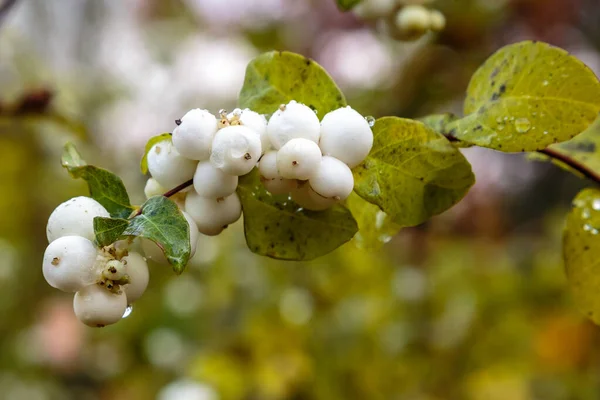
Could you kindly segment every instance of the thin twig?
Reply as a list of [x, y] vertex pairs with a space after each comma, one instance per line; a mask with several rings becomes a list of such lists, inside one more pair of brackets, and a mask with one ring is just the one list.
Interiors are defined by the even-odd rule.
[[[193, 179], [191, 179], [187, 181], [164, 193], [162, 196], [168, 198], [176, 194], [190, 186], [193, 185]], [[131, 219], [141, 214], [143, 210], [143, 207], [139, 207], [136, 212], [129, 217], [129, 219]]]
[[[584, 164], [564, 154], [549, 148], [537, 151], [537, 152], [560, 162], [566, 165], [572, 169], [580, 173], [581, 175], [597, 184], [600, 184], [600, 174], [595, 171]], [[447, 139], [451, 142], [459, 142], [461, 140], [450, 134], [444, 134]]]

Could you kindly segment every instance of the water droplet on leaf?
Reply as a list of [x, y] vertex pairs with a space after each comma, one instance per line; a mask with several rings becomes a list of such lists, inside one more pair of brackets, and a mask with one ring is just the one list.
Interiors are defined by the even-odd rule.
[[123, 318], [127, 318], [132, 313], [133, 309], [133, 305], [128, 305], [122, 317]]
[[531, 128], [531, 122], [526, 118], [519, 118], [514, 121], [516, 131], [520, 133], [524, 133], [528, 132]]
[[368, 123], [370, 127], [373, 127], [375, 125], [376, 119], [372, 116], [368, 116], [364, 118]]

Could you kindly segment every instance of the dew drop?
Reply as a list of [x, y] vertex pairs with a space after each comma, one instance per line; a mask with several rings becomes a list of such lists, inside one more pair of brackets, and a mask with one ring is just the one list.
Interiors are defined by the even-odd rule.
[[549, 81], [548, 80], [544, 80], [542, 83], [543, 86], [547, 86], [549, 85]]
[[588, 224], [584, 224], [583, 229], [584, 231], [588, 231], [592, 230], [592, 227]]
[[123, 314], [122, 318], [126, 318], [131, 315], [131, 314], [133, 310], [133, 305], [128, 305]]
[[503, 131], [504, 129], [504, 125], [498, 125], [497, 128], [499, 131]]
[[587, 219], [591, 217], [589, 209], [584, 209], [582, 212], [581, 216], [583, 219]]
[[372, 116], [369, 116], [365, 117], [365, 119], [368, 123], [370, 127], [372, 127], [374, 126], [376, 121], [374, 117]]
[[526, 118], [519, 118], [514, 121], [516, 130], [520, 133], [524, 133], [528, 132], [531, 128], [531, 124], [529, 120]]
[[600, 211], [600, 199], [594, 199], [592, 203], [592, 208], [597, 211]]
[[543, 134], [546, 135], [550, 132], [547, 131], [544, 131]]
[[503, 121], [501, 117], [497, 117], [496, 120], [497, 123], [502, 123]]

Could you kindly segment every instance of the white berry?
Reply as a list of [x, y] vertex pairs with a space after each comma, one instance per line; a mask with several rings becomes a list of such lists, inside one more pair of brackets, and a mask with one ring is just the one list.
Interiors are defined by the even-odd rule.
[[196, 252], [199, 236], [199, 232], [196, 223], [190, 214], [182, 210], [182, 213], [188, 223], [190, 235], [190, 245], [191, 247], [190, 258], [194, 256]]
[[123, 286], [127, 299], [127, 303], [131, 304], [141, 297], [148, 285], [149, 279], [149, 270], [146, 261], [142, 255], [136, 252], [129, 252], [128, 256], [123, 257], [121, 261], [125, 264], [127, 274], [129, 278], [129, 283]]
[[362, 18], [374, 18], [383, 17], [389, 14], [393, 10], [396, 5], [396, 0], [363, 0], [362, 2], [355, 6], [352, 10], [353, 13]]
[[196, 168], [197, 162], [183, 157], [172, 144], [170, 140], [167, 139], [156, 144], [151, 148], [147, 156], [148, 164], [148, 168], [153, 178], [162, 186], [171, 189], [187, 181], [193, 177]]
[[85, 237], [87, 239], [93, 241], [95, 237], [93, 226], [93, 219], [98, 216], [103, 217], [110, 217], [109, 213], [102, 205], [92, 198], [81, 196], [71, 199], [59, 205], [52, 213], [49, 218], [46, 230], [48, 241], [51, 242], [61, 237], [72, 235]]
[[187, 194], [185, 205], [185, 210], [193, 219], [196, 223], [200, 232], [206, 235], [213, 236], [218, 234], [226, 227], [239, 219], [241, 215], [241, 204], [238, 195], [235, 193], [223, 199], [211, 199], [200, 196], [194, 192]]
[[341, 161], [333, 157], [327, 156], [323, 156], [320, 166], [316, 173], [310, 180], [310, 185], [315, 192], [324, 197], [336, 200], [342, 200], [347, 198], [353, 190], [354, 185], [354, 181], [352, 173], [349, 167]]
[[180, 124], [174, 129], [172, 137], [173, 144], [179, 153], [184, 157], [194, 160], [207, 160], [210, 156], [211, 147], [213, 138], [217, 131], [217, 118], [207, 110], [196, 109], [192, 109], [185, 114], [180, 120]]
[[267, 133], [270, 141], [275, 149], [279, 149], [290, 140], [296, 138], [303, 138], [318, 143], [320, 134], [319, 119], [313, 110], [305, 105], [292, 101], [286, 105], [282, 105], [271, 117], [267, 126]]
[[277, 168], [280, 175], [284, 178], [290, 179], [307, 180], [316, 172], [320, 164], [322, 156], [320, 148], [315, 142], [301, 138], [295, 138], [287, 142], [277, 153]]
[[321, 138], [319, 144], [324, 155], [332, 156], [344, 162], [351, 168], [361, 163], [368, 156], [373, 144], [373, 134], [368, 122], [364, 119], [362, 115], [348, 106], [332, 111], [325, 115], [321, 123]]
[[283, 178], [265, 179], [264, 178], [260, 180], [267, 191], [274, 195], [281, 195], [290, 193], [297, 188], [297, 181]]
[[211, 162], [205, 161], [199, 163], [193, 178], [194, 186], [197, 193], [202, 196], [215, 199], [231, 195], [236, 190], [238, 183], [238, 176], [228, 174], [219, 169], [214, 167]]
[[106, 262], [106, 265], [102, 273], [103, 277], [110, 280], [119, 280], [126, 275], [126, 269], [124, 263], [119, 260], [113, 259]]
[[141, 238], [141, 246], [145, 256], [148, 259], [159, 264], [168, 264], [168, 261], [164, 253], [157, 244], [149, 239], [145, 238]]
[[261, 142], [261, 148], [263, 153], [269, 150], [272, 146], [267, 134], [267, 121], [265, 116], [249, 109], [242, 110], [237, 110], [227, 115], [228, 119], [238, 118], [240, 124], [253, 130], [257, 134], [259, 135]]
[[161, 195], [167, 191], [167, 189], [162, 186], [153, 178], [149, 178], [146, 183], [144, 190], [144, 193], [147, 199], [148, 199], [154, 196]]
[[64, 236], [55, 240], [49, 244], [45, 251], [43, 259], [43, 275], [47, 282], [53, 287], [66, 292], [74, 292], [96, 282], [101, 272], [97, 270], [96, 265], [98, 250], [94, 244], [89, 240], [80, 236]]
[[304, 185], [300, 187], [292, 192], [292, 199], [300, 206], [305, 209], [313, 211], [321, 211], [329, 208], [333, 206], [337, 201], [333, 199], [321, 196], [314, 191], [308, 184], [304, 184]]
[[438, 32], [443, 30], [445, 28], [446, 24], [446, 19], [443, 13], [438, 10], [431, 10], [430, 13], [430, 28], [434, 31]]
[[214, 167], [220, 169], [225, 173], [232, 175], [240, 176], [249, 173], [258, 161], [262, 153], [260, 137], [251, 129], [245, 126], [239, 125], [234, 126], [229, 126], [219, 130], [214, 139], [210, 160]]
[[395, 23], [400, 33], [403, 34], [406, 40], [414, 40], [424, 35], [431, 27], [431, 23], [430, 12], [424, 7], [420, 5], [407, 5], [400, 10], [396, 16]]
[[279, 174], [277, 167], [277, 151], [272, 150], [265, 153], [261, 158], [258, 166], [261, 177], [268, 179], [273, 179], [282, 177]]
[[95, 284], [86, 287], [76, 293], [73, 302], [73, 306], [76, 317], [85, 324], [92, 327], [101, 327], [116, 323], [122, 318], [127, 306], [127, 299], [124, 292], [114, 293], [105, 288]]

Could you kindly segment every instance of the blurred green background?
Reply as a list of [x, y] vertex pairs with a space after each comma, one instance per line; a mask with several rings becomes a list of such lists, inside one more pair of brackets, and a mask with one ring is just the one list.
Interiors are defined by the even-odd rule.
[[250, 400], [293, 399], [455, 400], [588, 400], [600, 398], [600, 330], [579, 315], [569, 296], [561, 259], [561, 231], [571, 198], [587, 183], [551, 165], [529, 162], [522, 157], [475, 148], [464, 150], [479, 180], [465, 199], [453, 209], [419, 227], [405, 229], [376, 252], [360, 251], [352, 242], [314, 262], [281, 262], [252, 255], [246, 247], [240, 222], [217, 238], [201, 237], [198, 253], [180, 278], [164, 266], [151, 265], [151, 286], [126, 319], [105, 329], [89, 329], [75, 320], [71, 296], [48, 287], [41, 274], [41, 258], [46, 245], [45, 224], [52, 209], [72, 196], [87, 194], [84, 183], [70, 179], [59, 163], [62, 145], [75, 140], [87, 161], [122, 175], [133, 201], [142, 202], [145, 179], [137, 168], [147, 138], [169, 130], [189, 108], [233, 109], [248, 60], [261, 52], [274, 49], [295, 51], [314, 58], [328, 70], [347, 95], [348, 102], [365, 115], [416, 117], [435, 112], [459, 111], [469, 78], [480, 63], [502, 45], [526, 39], [543, 40], [571, 51], [598, 74], [600, 70], [600, 3], [596, 0], [439, 0], [432, 4], [447, 16], [447, 30], [412, 43], [397, 43], [377, 35], [369, 25], [349, 13], [340, 13], [332, 0], [20, 0], [1, 16], [0, 38], [0, 399], [21, 400], [69, 399]]

